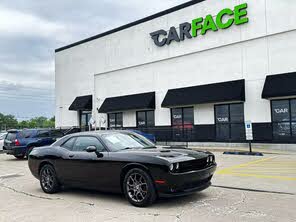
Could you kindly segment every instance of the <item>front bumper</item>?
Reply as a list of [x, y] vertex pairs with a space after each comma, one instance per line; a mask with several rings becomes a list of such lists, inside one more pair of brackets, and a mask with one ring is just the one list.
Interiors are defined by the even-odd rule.
[[4, 151], [4, 152], [9, 155], [20, 156], [22, 156], [26, 154], [26, 147], [24, 147], [20, 146], [22, 147], [18, 147], [6, 148], [5, 146]]
[[201, 191], [208, 188], [211, 184], [211, 180], [214, 173], [216, 169], [216, 164], [214, 164], [202, 170], [193, 171], [184, 173], [176, 174], [169, 173], [166, 178], [162, 178], [167, 182], [164, 184], [156, 184], [156, 186], [158, 193], [160, 197], [170, 197], [183, 196], [191, 194], [195, 192]]

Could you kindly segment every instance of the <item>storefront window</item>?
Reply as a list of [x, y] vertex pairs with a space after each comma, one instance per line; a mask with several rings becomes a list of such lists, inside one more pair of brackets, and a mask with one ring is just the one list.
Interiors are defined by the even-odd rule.
[[295, 121], [296, 123], [296, 99], [292, 100], [291, 101], [291, 121]]
[[273, 121], [276, 122], [281, 122], [290, 121], [290, 107], [289, 100], [281, 100], [279, 101], [272, 101], [272, 109]]
[[154, 111], [141, 111], [137, 112], [137, 126], [140, 127], [151, 127], [155, 126], [155, 122]]
[[245, 138], [244, 116], [244, 106], [243, 102], [238, 104], [234, 104], [216, 105], [215, 107], [215, 111], [216, 133], [216, 138], [219, 140], [232, 140], [237, 141], [244, 140]]
[[172, 109], [172, 125], [175, 126], [181, 126], [183, 125], [183, 121], [182, 108], [178, 108], [176, 109]]
[[183, 128], [193, 128], [194, 122], [194, 114], [193, 107], [188, 107], [190, 108], [174, 108], [171, 110], [172, 118], [172, 126], [175, 126]]
[[183, 111], [183, 122], [184, 128], [188, 128], [191, 129], [194, 124], [194, 113], [193, 108], [184, 108]]
[[108, 114], [108, 125], [110, 129], [122, 128], [123, 126], [123, 117], [122, 113], [111, 113], [113, 114]]
[[288, 139], [292, 137], [296, 138], [296, 99], [290, 99], [285, 100], [275, 100], [271, 101], [272, 115], [273, 137], [275, 139]]

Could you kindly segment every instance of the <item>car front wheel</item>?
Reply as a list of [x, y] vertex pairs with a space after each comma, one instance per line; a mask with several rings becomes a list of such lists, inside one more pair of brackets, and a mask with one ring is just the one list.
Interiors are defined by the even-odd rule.
[[58, 191], [60, 187], [55, 171], [52, 165], [47, 164], [43, 166], [40, 172], [40, 184], [42, 189], [45, 193], [52, 194], [58, 192]]
[[123, 189], [125, 196], [132, 205], [139, 207], [145, 207], [150, 205], [155, 201], [157, 196], [156, 193], [151, 177], [146, 172], [141, 169], [135, 168], [136, 169], [131, 169], [126, 175], [123, 184]]

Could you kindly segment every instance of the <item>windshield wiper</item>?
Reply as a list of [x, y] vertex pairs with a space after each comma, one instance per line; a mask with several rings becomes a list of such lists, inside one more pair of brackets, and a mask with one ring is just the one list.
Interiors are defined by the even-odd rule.
[[143, 149], [146, 149], [157, 148], [156, 146], [146, 146], [148, 147], [143, 147]]
[[133, 149], [135, 148], [130, 147], [126, 147], [122, 149], [119, 150], [126, 150]]

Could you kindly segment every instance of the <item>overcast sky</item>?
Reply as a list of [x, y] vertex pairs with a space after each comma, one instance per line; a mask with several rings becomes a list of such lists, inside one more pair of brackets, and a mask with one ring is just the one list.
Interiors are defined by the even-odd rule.
[[15, 115], [19, 120], [26, 119], [37, 116], [43, 116], [50, 117], [54, 115], [54, 49], [97, 34], [102, 32], [136, 20], [179, 4], [189, 0], [123, 0], [54, 0], [47, 1], [33, 0], [1, 0], [0, 5], [0, 112], [2, 113]]

